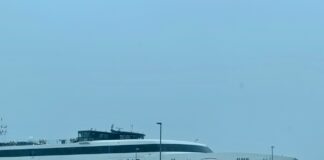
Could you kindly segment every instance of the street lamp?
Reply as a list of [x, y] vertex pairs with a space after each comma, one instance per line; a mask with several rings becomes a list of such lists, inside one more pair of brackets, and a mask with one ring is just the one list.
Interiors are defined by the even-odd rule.
[[273, 156], [274, 148], [276, 147], [272, 146], [271, 147], [271, 160], [274, 160], [274, 154]]
[[159, 151], [160, 151], [159, 156], [159, 160], [163, 159], [162, 158], [162, 122], [157, 122], [156, 124], [160, 126], [160, 138]]

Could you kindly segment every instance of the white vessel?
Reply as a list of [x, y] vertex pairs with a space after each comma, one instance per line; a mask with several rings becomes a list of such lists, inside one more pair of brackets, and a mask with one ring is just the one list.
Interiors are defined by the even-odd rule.
[[274, 156], [258, 154], [238, 153], [215, 153], [206, 145], [197, 143], [171, 140], [162, 140], [161, 145], [159, 140], [144, 139], [145, 135], [140, 133], [117, 131], [112, 129], [111, 132], [105, 132], [90, 130], [78, 131], [78, 138], [66, 140], [60, 140], [58, 144], [50, 144], [45, 140], [40, 140], [36, 142], [12, 142], [0, 143], [0, 160], [160, 160], [160, 146], [161, 148], [161, 160], [298, 160], [295, 158], [280, 156]]

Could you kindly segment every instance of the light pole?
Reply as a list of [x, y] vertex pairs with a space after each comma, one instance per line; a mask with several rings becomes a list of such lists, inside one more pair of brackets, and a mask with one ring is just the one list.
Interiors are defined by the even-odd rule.
[[159, 151], [160, 151], [159, 156], [159, 160], [162, 160], [162, 122], [157, 122], [156, 124], [160, 126], [160, 138]]
[[274, 160], [274, 155], [273, 154], [274, 150], [274, 146], [271, 146], [271, 160]]

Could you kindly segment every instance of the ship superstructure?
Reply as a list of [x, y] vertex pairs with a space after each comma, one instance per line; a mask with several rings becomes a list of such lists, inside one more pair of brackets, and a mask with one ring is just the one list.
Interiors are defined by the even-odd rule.
[[[268, 155], [239, 153], [214, 153], [208, 146], [199, 143], [171, 140], [164, 140], [160, 141], [155, 139], [145, 139], [145, 134], [133, 132], [128, 132], [111, 129], [111, 131], [107, 132], [91, 130], [83, 130], [78, 132], [78, 137], [67, 140], [59, 140], [57, 144], [49, 144], [46, 140], [19, 142], [13, 142], [0, 143], [0, 160], [70, 160], [159, 160], [160, 146], [162, 155], [161, 160], [271, 160]], [[276, 160], [297, 160], [293, 158], [278, 156], [274, 156]]]

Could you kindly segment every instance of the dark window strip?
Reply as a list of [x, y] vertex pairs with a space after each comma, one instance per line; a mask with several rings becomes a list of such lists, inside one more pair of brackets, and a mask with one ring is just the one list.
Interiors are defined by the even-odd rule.
[[[73, 155], [92, 154], [96, 154], [119, 153], [124, 153], [147, 152], [159, 152], [159, 144], [147, 144], [143, 145], [130, 145], [110, 146], [106, 146], [84, 147], [79, 147], [57, 148], [52, 148], [26, 149], [4, 150], [0, 150], [0, 157], [15, 157], [38, 156], [48, 156], [69, 155]], [[162, 152], [197, 152], [208, 153], [213, 152], [207, 147], [193, 145], [171, 144], [162, 144]]]

